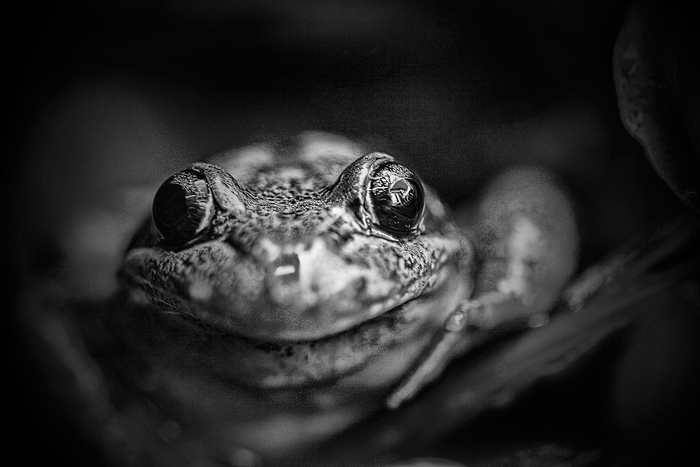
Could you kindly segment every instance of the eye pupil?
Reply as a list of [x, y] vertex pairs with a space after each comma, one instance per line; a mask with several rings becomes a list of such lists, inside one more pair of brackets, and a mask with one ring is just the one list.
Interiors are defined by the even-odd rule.
[[410, 184], [404, 179], [395, 180], [389, 189], [389, 196], [392, 202], [395, 207], [400, 208], [405, 205], [409, 203], [413, 195], [413, 191]]
[[186, 216], [188, 211], [186, 199], [186, 192], [181, 186], [173, 184], [169, 184], [163, 186], [158, 192], [154, 204], [158, 219], [163, 224], [171, 224]]
[[414, 234], [422, 219], [424, 208], [424, 191], [421, 183], [415, 174], [402, 165], [395, 163], [388, 163], [377, 168], [374, 176], [370, 178], [369, 193], [373, 213], [377, 224], [381, 229], [395, 236], [400, 237]]

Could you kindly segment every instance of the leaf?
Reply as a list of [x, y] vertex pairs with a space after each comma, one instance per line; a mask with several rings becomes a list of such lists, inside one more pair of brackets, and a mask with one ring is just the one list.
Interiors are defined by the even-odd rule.
[[613, 61], [615, 85], [622, 121], [630, 133], [638, 140], [657, 173], [685, 203], [700, 213], [700, 59], [700, 25], [699, 16], [690, 11], [692, 1], [681, 5], [677, 2], [641, 1], [633, 4], [627, 12], [626, 19], [615, 45]]

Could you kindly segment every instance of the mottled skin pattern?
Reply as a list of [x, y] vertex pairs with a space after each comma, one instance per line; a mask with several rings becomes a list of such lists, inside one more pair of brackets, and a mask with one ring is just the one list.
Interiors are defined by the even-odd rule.
[[[164, 238], [149, 218], [132, 240], [119, 273], [125, 305], [107, 319], [106, 332], [139, 363], [114, 359], [115, 377], [140, 390], [184, 430], [179, 443], [184, 453], [188, 442], [200, 443], [210, 458], [227, 458], [240, 448], [272, 460], [285, 458], [388, 405], [395, 407], [405, 402], [461, 351], [461, 332], [444, 333], [446, 320], [463, 313], [469, 322], [487, 331], [505, 322], [529, 320], [550, 308], [576, 265], [577, 236], [569, 202], [543, 170], [519, 170], [501, 177], [460, 231], [450, 219], [448, 212], [429, 187], [422, 187], [416, 176], [385, 154], [377, 153], [341, 137], [308, 132], [283, 143], [253, 145], [218, 155], [203, 163], [197, 163], [175, 176], [203, 206], [185, 237]], [[425, 193], [415, 221], [403, 230], [385, 225], [374, 187], [385, 182], [386, 166], [402, 180], [413, 180], [396, 186]]]
[[[374, 166], [393, 159], [382, 153], [364, 154], [366, 150], [343, 139], [327, 135], [307, 134], [284, 146], [258, 146], [216, 156], [207, 164], [196, 164], [192, 167], [205, 175], [216, 205], [208, 226], [197, 238], [181, 247], [169, 247], [149, 225], [133, 241], [119, 276], [136, 303], [191, 318], [229, 336], [228, 345], [237, 357], [225, 366], [234, 379], [250, 384], [277, 387], [324, 381], [355, 371], [381, 353], [414, 351], [426, 342], [424, 337], [438, 326], [455, 302], [468, 296], [472, 287], [469, 270], [473, 254], [469, 242], [457, 236], [455, 227], [446, 219], [444, 206], [428, 191], [425, 213], [416, 232], [398, 239], [378, 229], [366, 204], [366, 179]], [[400, 374], [409, 361], [385, 370], [390, 374]], [[291, 274], [279, 274], [280, 268], [291, 268]]]

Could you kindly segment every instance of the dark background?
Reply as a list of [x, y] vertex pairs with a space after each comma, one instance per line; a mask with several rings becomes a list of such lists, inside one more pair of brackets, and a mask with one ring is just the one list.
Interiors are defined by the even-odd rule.
[[[538, 162], [552, 165], [568, 184], [576, 203], [581, 227], [582, 265], [590, 264], [665, 213], [682, 209], [648, 164], [640, 148], [620, 123], [613, 83], [612, 51], [628, 2], [622, 1], [551, 0], [546, 2], [492, 1], [313, 1], [297, 2], [255, 1], [72, 1], [56, 4], [33, 4], [7, 16], [20, 32], [9, 40], [10, 151], [6, 157], [13, 203], [10, 218], [17, 238], [10, 261], [10, 288], [14, 290], [29, 276], [57, 270], [68, 271], [74, 288], [89, 297], [105, 295], [113, 288], [112, 273], [127, 234], [145, 207], [154, 185], [187, 162], [261, 137], [312, 129], [327, 130], [374, 141], [377, 147], [404, 157], [453, 207], [471, 197], [492, 174], [515, 163]], [[34, 447], [9, 446], [21, 455], [47, 461], [97, 462], [97, 453], [83, 442], [52, 399], [13, 319], [5, 350], [17, 421], [14, 435]], [[560, 387], [545, 388], [519, 405], [510, 416], [524, 420], [546, 415], [542, 410], [565, 412], [585, 426], [607, 427], [593, 436], [593, 441], [616, 436], [630, 421], [617, 413], [609, 395], [613, 369], [601, 362]], [[491, 418], [483, 426], [513, 423]]]

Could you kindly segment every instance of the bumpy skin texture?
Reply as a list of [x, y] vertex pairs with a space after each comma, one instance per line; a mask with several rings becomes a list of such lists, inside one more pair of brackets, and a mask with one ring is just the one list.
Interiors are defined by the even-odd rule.
[[[430, 188], [420, 186], [414, 174], [385, 154], [372, 152], [348, 140], [327, 134], [307, 133], [286, 142], [255, 145], [224, 153], [186, 169], [180, 180], [199, 202], [196, 222], [186, 225], [187, 237], [163, 238], [149, 218], [132, 240], [119, 273], [123, 298], [103, 315], [90, 346], [104, 350], [107, 373], [126, 393], [139, 392], [159, 410], [157, 418], [176, 422], [183, 429], [175, 450], [186, 459], [188, 442], [197, 443], [209, 458], [229, 458], [241, 449], [268, 460], [285, 459], [387, 406], [398, 408], [439, 375], [448, 362], [503, 324], [529, 323], [532, 316], [544, 316], [575, 268], [577, 238], [570, 203], [544, 171], [519, 169], [496, 181], [461, 232]], [[380, 198], [373, 189], [386, 187], [385, 170], [388, 166], [399, 181], [390, 196], [424, 195], [421, 211], [406, 210], [406, 217], [418, 220], [400, 233], [382, 223]], [[465, 326], [449, 330], [446, 321], [462, 313], [479, 329], [477, 341]], [[122, 409], [127, 427], [135, 418]]]
[[[208, 164], [200, 163], [191, 166], [205, 177], [216, 205], [208, 227], [182, 247], [169, 246], [148, 221], [133, 241], [120, 272], [123, 285], [133, 301], [149, 311], [170, 314], [202, 324], [213, 333], [224, 335], [219, 355], [230, 355], [227, 374], [248, 384], [281, 387], [328, 380], [356, 370], [379, 353], [417, 351], [425, 340], [420, 338], [439, 327], [447, 312], [471, 293], [472, 246], [446, 217], [445, 209], [431, 191], [426, 192], [425, 214], [415, 232], [397, 239], [377, 226], [366, 191], [375, 167], [394, 161], [383, 153], [364, 154], [364, 149], [342, 138], [311, 133], [281, 145], [255, 146], [215, 156]], [[386, 371], [391, 375], [407, 365], [407, 361]]]

